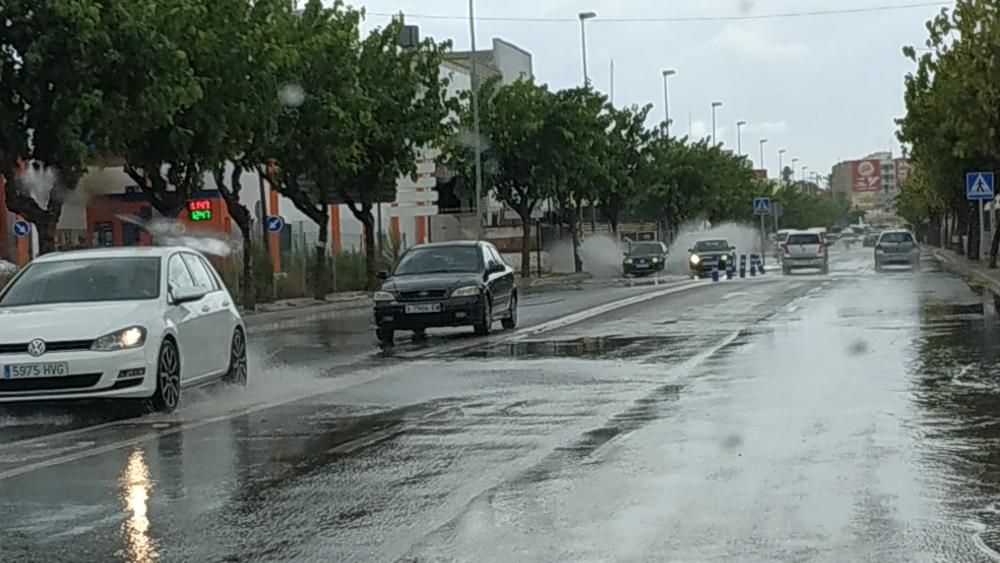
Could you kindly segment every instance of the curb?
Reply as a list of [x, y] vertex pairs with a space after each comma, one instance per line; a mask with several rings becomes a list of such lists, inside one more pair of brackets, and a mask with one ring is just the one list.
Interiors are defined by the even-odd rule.
[[[981, 272], [974, 268], [969, 264], [965, 264], [955, 256], [951, 255], [948, 251], [932, 247], [931, 252], [941, 265], [945, 269], [960, 276], [968, 281], [974, 281], [986, 286], [995, 293], [1000, 294], [1000, 279], [996, 279]], [[1000, 276], [1000, 270], [998, 270], [998, 276]]]

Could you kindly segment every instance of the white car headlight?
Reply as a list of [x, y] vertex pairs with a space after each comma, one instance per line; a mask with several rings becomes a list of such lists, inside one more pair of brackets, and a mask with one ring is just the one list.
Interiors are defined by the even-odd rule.
[[629, 265], [633, 264], [634, 260], [631, 258], [626, 258], [624, 261], [625, 264]]
[[133, 326], [103, 336], [95, 340], [90, 349], [97, 351], [111, 351], [135, 348], [143, 346], [145, 342], [147, 333], [145, 327]]
[[393, 293], [385, 291], [378, 291], [374, 293], [373, 300], [377, 302], [386, 301], [394, 301], [395, 297]]
[[690, 257], [690, 261], [692, 265], [697, 265], [699, 264], [701, 260], [699, 256], [695, 254]]
[[651, 263], [659, 263], [661, 259], [658, 257], [653, 257], [651, 261], [653, 262]]
[[467, 287], [462, 287], [455, 290], [451, 293], [451, 297], [461, 297], [476, 296], [480, 295], [481, 291], [478, 286], [465, 286]]

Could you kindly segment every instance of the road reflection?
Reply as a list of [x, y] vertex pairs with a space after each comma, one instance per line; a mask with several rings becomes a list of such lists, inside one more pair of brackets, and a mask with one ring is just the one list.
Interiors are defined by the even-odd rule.
[[127, 549], [124, 560], [134, 563], [150, 563], [159, 559], [159, 555], [153, 542], [149, 536], [150, 522], [148, 516], [148, 503], [152, 486], [149, 469], [145, 459], [145, 451], [140, 448], [130, 453], [127, 465], [120, 479], [122, 490], [122, 502], [129, 518], [122, 524], [122, 531]]

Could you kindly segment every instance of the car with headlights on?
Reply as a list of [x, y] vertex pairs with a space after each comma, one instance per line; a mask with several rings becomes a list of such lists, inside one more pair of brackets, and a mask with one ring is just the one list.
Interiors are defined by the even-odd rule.
[[913, 234], [906, 230], [887, 230], [881, 232], [875, 245], [874, 254], [875, 270], [880, 273], [886, 265], [894, 265], [907, 266], [915, 270], [919, 269], [920, 263], [920, 249]]
[[735, 252], [736, 248], [723, 239], [699, 240], [689, 251], [689, 270], [696, 277], [705, 277], [711, 274], [713, 268], [717, 267], [720, 272], [724, 271], [729, 263], [735, 267]]
[[423, 337], [427, 328], [470, 326], [480, 335], [488, 335], [498, 319], [506, 330], [516, 328], [518, 316], [518, 291], [514, 269], [508, 266], [494, 245], [481, 241], [457, 241], [423, 244], [412, 247], [405, 252], [392, 272], [380, 272], [379, 277], [383, 279], [381, 287], [374, 295], [373, 303], [377, 340], [384, 345], [393, 344], [395, 332], [403, 330], [413, 331], [417, 337]]
[[654, 241], [631, 243], [628, 250], [624, 253], [623, 276], [645, 276], [663, 271], [668, 257], [668, 248], [664, 243]]
[[177, 408], [183, 389], [221, 380], [244, 385], [247, 380], [246, 328], [236, 305], [211, 263], [201, 253], [181, 247], [148, 247], [83, 250], [42, 255], [20, 271], [0, 292], [0, 404], [81, 399], [111, 399], [134, 400], [155, 411], [170, 412]]

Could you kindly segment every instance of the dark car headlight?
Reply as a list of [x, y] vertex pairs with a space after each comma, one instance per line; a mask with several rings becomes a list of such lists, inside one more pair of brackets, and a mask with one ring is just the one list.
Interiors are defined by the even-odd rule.
[[378, 302], [385, 302], [394, 301], [395, 297], [393, 293], [386, 291], [376, 291], [373, 297], [373, 301]]
[[466, 297], [479, 296], [481, 293], [481, 288], [478, 286], [466, 286], [454, 290], [451, 294], [452, 297]]

